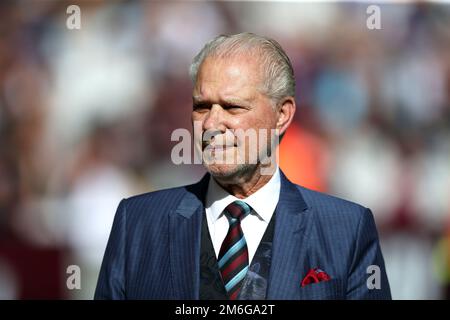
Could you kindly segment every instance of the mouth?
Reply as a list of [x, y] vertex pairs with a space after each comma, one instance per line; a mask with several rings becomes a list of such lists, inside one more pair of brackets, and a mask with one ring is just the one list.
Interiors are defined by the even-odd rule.
[[203, 150], [205, 151], [220, 152], [224, 152], [229, 150], [235, 147], [235, 145], [218, 145], [206, 144], [203, 146]]

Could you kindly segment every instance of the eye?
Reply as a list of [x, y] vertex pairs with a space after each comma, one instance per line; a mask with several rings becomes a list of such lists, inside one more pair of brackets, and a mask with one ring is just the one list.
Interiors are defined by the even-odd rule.
[[193, 110], [196, 111], [200, 111], [205, 110], [209, 108], [207, 104], [203, 103], [198, 103], [193, 105]]
[[225, 110], [236, 109], [240, 109], [241, 107], [237, 105], [225, 105], [224, 108]]

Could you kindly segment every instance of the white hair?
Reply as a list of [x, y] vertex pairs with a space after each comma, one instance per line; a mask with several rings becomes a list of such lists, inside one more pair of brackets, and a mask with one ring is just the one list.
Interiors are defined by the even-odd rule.
[[189, 71], [190, 76], [194, 84], [196, 83], [198, 71], [200, 66], [207, 57], [229, 57], [253, 51], [257, 53], [256, 58], [260, 61], [264, 78], [263, 85], [264, 93], [276, 103], [285, 97], [290, 96], [295, 97], [295, 80], [292, 65], [287, 55], [279, 44], [274, 40], [267, 37], [261, 36], [251, 33], [240, 33], [233, 35], [221, 35], [208, 42], [194, 58]]

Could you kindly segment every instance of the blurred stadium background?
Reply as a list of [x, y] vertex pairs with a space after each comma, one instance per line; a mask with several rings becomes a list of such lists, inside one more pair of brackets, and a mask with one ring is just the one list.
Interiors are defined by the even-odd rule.
[[[116, 207], [121, 199], [138, 193], [190, 183], [199, 179], [204, 172], [201, 166], [172, 164], [170, 135], [175, 128], [190, 128], [191, 92], [188, 69], [191, 60], [205, 42], [218, 34], [248, 31], [268, 35], [279, 41], [291, 58], [296, 71], [298, 108], [295, 121], [281, 145], [281, 167], [293, 181], [308, 187], [359, 202], [372, 209], [376, 219], [394, 299], [447, 299], [450, 294], [450, 5], [424, 2], [395, 4], [381, 3], [381, 30], [369, 30], [366, 25], [368, 3], [193, 2], [145, 1], [0, 1], [0, 299], [91, 299]], [[66, 7], [75, 3], [81, 7], [81, 30], [68, 30]], [[81, 269], [81, 290], [68, 290], [66, 267], [77, 264]]]

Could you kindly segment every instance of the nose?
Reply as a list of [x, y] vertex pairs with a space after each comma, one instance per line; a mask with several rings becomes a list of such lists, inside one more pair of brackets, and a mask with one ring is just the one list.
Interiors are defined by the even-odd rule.
[[224, 124], [224, 119], [223, 110], [221, 106], [217, 104], [213, 104], [210, 109], [203, 123], [203, 131], [213, 131], [223, 133], [227, 130]]

